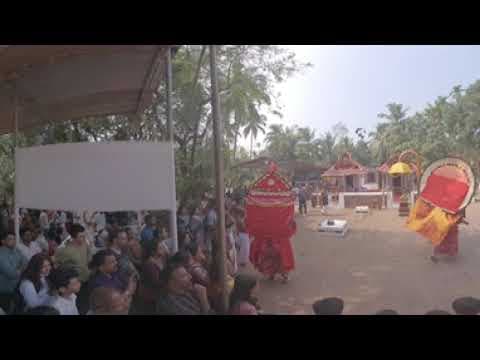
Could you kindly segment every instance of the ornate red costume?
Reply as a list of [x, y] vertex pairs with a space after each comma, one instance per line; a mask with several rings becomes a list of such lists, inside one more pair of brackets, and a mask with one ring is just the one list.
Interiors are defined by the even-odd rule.
[[250, 250], [250, 260], [256, 269], [263, 274], [272, 277], [278, 274], [284, 275], [293, 270], [295, 265], [294, 257], [290, 239], [296, 233], [296, 224], [294, 220], [294, 196], [288, 183], [277, 172], [276, 166], [272, 162], [267, 173], [258, 180], [251, 188], [247, 197], [246, 208], [246, 224], [248, 232], [254, 239]]

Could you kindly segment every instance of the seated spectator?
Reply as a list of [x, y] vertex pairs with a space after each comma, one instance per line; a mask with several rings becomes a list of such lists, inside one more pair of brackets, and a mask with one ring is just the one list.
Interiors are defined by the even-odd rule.
[[14, 233], [5, 233], [0, 235], [0, 307], [4, 309], [7, 313], [11, 313], [11, 307], [14, 296], [15, 290], [20, 280], [21, 273], [27, 265], [27, 261], [16, 247], [16, 241]]
[[462, 297], [464, 298], [459, 298], [455, 300], [452, 304], [452, 307], [456, 315], [478, 315], [480, 312], [480, 300], [472, 297]]
[[389, 309], [385, 309], [385, 310], [378, 311], [375, 315], [399, 315], [397, 311]]
[[33, 315], [37, 316], [48, 315], [60, 315], [59, 311], [56, 309], [50, 306], [39, 306], [31, 309], [29, 309], [23, 314], [26, 315]]
[[190, 315], [213, 314], [208, 300], [206, 288], [198, 284], [193, 285], [191, 276], [184, 266], [176, 262], [171, 262], [166, 268], [163, 273], [164, 281], [166, 285], [166, 290], [164, 295], [160, 296], [157, 302], [157, 314], [166, 315]]
[[138, 272], [134, 265], [130, 260], [128, 253], [128, 239], [126, 231], [121, 230], [119, 231], [115, 231], [110, 234], [109, 244], [108, 249], [115, 255], [118, 265], [118, 269], [120, 273], [127, 277], [134, 276], [138, 279]]
[[133, 275], [128, 277], [118, 271], [117, 261], [114, 253], [108, 250], [101, 250], [94, 255], [90, 264], [90, 268], [92, 269], [92, 276], [89, 282], [89, 292], [91, 293], [95, 288], [100, 287], [113, 288], [126, 296], [131, 298], [136, 290], [136, 281]]
[[450, 313], [446, 311], [442, 310], [431, 310], [424, 314], [427, 315], [450, 315]]
[[112, 288], [100, 287], [96, 287], [93, 291], [90, 297], [90, 310], [87, 315], [128, 315], [129, 311], [130, 303], [130, 299], [118, 291]]
[[60, 315], [79, 315], [79, 313], [76, 304], [77, 293], [80, 291], [81, 283], [78, 278], [78, 274], [74, 269], [66, 268], [59, 268], [52, 271], [49, 276], [49, 280], [55, 293], [52, 297], [50, 305], [51, 306], [59, 311]]
[[28, 262], [35, 255], [41, 253], [42, 251], [41, 247], [34, 241], [32, 231], [28, 228], [21, 228], [20, 231], [20, 242], [17, 243], [17, 247]]
[[206, 257], [204, 253], [202, 248], [195, 242], [191, 242], [186, 248], [191, 256], [191, 258], [187, 269], [192, 277], [193, 283], [199, 284], [208, 288], [210, 285], [210, 277], [208, 272], [205, 266], [206, 264]]
[[[22, 301], [23, 299], [24, 310], [31, 309], [40, 306], [48, 305], [51, 301], [50, 288], [47, 278], [51, 269], [51, 262], [47, 255], [41, 253], [33, 256], [27, 266], [21, 277], [18, 290]], [[17, 304], [17, 308], [22, 307], [21, 304]]]
[[155, 304], [161, 292], [164, 287], [164, 283], [162, 281], [161, 272], [166, 266], [168, 258], [168, 254], [160, 241], [156, 240], [146, 253], [147, 258], [142, 270], [142, 280], [139, 285], [139, 293], [140, 307], [145, 314], [155, 314]]
[[341, 315], [343, 311], [344, 305], [343, 299], [333, 297], [331, 298], [327, 298], [317, 301], [313, 304], [313, 308], [315, 315]]
[[258, 291], [259, 285], [257, 278], [244, 274], [236, 275], [233, 289], [230, 295], [230, 306], [229, 313], [232, 315], [258, 315], [260, 308], [257, 299], [255, 295]]

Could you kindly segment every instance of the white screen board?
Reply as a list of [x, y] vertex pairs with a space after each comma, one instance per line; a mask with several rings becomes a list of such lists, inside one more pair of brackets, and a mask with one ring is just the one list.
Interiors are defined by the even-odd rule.
[[128, 142], [115, 142], [111, 143], [79, 143], [51, 145], [16, 149], [16, 182], [15, 195], [17, 208], [64, 210], [131, 211], [168, 209], [176, 210], [173, 148], [171, 143], [161, 142], [148, 143]]

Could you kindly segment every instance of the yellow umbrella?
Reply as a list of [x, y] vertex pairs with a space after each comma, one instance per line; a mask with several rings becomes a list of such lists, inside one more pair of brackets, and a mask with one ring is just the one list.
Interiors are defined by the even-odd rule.
[[412, 173], [412, 171], [411, 167], [407, 163], [401, 162], [397, 162], [391, 166], [388, 172], [389, 174], [393, 176], [408, 175]]

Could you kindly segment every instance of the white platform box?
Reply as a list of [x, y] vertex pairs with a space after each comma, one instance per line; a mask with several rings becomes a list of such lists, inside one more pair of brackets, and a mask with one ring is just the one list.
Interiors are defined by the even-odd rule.
[[343, 237], [348, 231], [348, 225], [346, 220], [325, 220], [320, 223], [318, 231], [324, 234]]
[[358, 206], [356, 207], [355, 208], [355, 213], [358, 214], [369, 214], [369, 207], [367, 206]]

